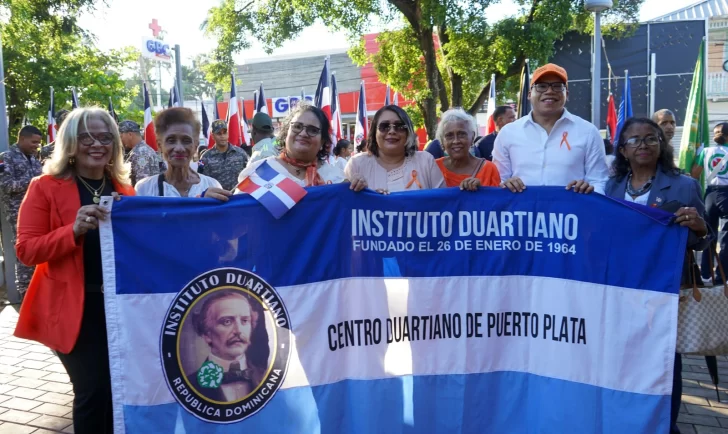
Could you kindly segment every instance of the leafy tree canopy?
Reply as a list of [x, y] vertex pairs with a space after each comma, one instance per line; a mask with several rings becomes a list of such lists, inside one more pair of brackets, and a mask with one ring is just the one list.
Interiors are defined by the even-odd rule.
[[[498, 0], [273, 0], [255, 1], [223, 0], [220, 6], [212, 8], [204, 25], [208, 33], [217, 39], [218, 44], [207, 72], [210, 79], [219, 81], [234, 67], [232, 55], [249, 46], [249, 40], [258, 39], [270, 50], [295, 37], [304, 29], [319, 20], [333, 30], [346, 30], [354, 38], [368, 31], [373, 17], [387, 24], [399, 19], [403, 24], [399, 29], [383, 32], [379, 35], [380, 51], [368, 56], [360, 43], [349, 52], [353, 60], [360, 64], [372, 62], [381, 80], [416, 103], [429, 136], [433, 138], [438, 114], [454, 106], [461, 106], [473, 114], [479, 110], [488, 95], [491, 74], [496, 74], [499, 89], [519, 73], [526, 58], [537, 64], [545, 62], [552, 53], [554, 45], [568, 30], [589, 31], [593, 28], [591, 14], [584, 10], [584, 0], [518, 0], [518, 9], [513, 15], [491, 23], [487, 19], [487, 8]], [[616, 0], [613, 8], [602, 15], [608, 31], [626, 31], [636, 20], [642, 0]]]

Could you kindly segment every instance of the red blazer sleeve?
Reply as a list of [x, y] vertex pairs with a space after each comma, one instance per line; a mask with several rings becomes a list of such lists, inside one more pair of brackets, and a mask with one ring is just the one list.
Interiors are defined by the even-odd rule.
[[60, 218], [58, 211], [54, 210], [50, 198], [42, 186], [39, 178], [35, 178], [31, 182], [26, 195], [20, 207], [18, 219], [17, 241], [15, 246], [17, 258], [26, 265], [38, 265], [68, 255], [78, 246], [73, 231], [73, 223], [61, 226], [51, 231], [52, 212]]

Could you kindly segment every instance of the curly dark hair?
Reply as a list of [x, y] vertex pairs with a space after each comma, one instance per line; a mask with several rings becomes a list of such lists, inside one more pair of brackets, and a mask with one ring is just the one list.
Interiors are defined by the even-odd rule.
[[646, 118], [633, 118], [627, 119], [620, 132], [616, 147], [616, 155], [613, 163], [614, 177], [620, 181], [630, 172], [631, 168], [629, 162], [620, 151], [625, 146], [628, 139], [626, 132], [632, 125], [648, 125], [652, 127], [659, 141], [660, 153], [658, 160], [658, 164], [663, 172], [674, 175], [678, 175], [682, 172], [675, 166], [673, 150], [667, 141], [663, 132], [659, 125], [650, 119]]
[[378, 110], [375, 114], [371, 123], [367, 139], [368, 149], [369, 152], [377, 158], [379, 155], [376, 137], [380, 116], [386, 111], [394, 112], [406, 126], [408, 130], [408, 136], [405, 145], [405, 156], [413, 156], [418, 149], [418, 139], [412, 122], [410, 118], [404, 110], [398, 106], [394, 105], [387, 105]]
[[321, 131], [321, 142], [322, 146], [317, 155], [317, 159], [322, 162], [326, 160], [328, 154], [326, 150], [327, 146], [332, 143], [330, 133], [330, 121], [322, 110], [308, 103], [299, 102], [291, 112], [285, 119], [281, 128], [277, 136], [277, 152], [285, 152], [286, 140], [293, 119], [307, 111], [311, 112], [319, 119]]

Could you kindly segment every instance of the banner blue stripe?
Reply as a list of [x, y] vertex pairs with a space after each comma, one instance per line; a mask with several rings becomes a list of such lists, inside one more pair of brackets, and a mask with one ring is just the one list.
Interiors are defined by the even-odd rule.
[[[482, 189], [476, 193], [462, 192], [455, 188], [383, 196], [372, 192], [352, 193], [346, 184], [311, 188], [305, 198], [278, 221], [255, 200], [245, 195], [235, 196], [225, 205], [212, 199], [182, 199], [149, 197], [125, 198], [114, 204], [112, 219], [116, 256], [117, 294], [177, 292], [202, 270], [231, 266], [252, 270], [275, 286], [285, 286], [352, 277], [385, 277], [385, 258], [395, 258], [402, 276], [409, 277], [533, 275], [672, 293], [678, 290], [687, 230], [678, 226], [665, 227], [658, 219], [667, 215], [658, 211], [636, 211], [621, 203], [597, 194], [579, 195], [559, 187], [530, 187], [520, 195], [498, 188]], [[508, 250], [456, 251], [455, 242], [467, 239], [456, 235], [418, 238], [415, 233], [410, 240], [419, 248], [412, 252], [365, 252], [352, 250], [352, 206], [364, 210], [423, 212], [451, 211], [456, 217], [459, 212], [536, 212], [574, 215], [578, 220], [578, 237], [574, 240], [519, 237], [469, 237], [470, 241], [491, 241], [491, 247], [517, 241], [521, 243], [521, 251]], [[630, 265], [643, 263], [646, 256], [662, 273], [647, 273]], [[310, 231], [292, 230], [295, 221], [324, 223], [309, 226]], [[540, 241], [542, 252], [525, 251], [525, 243]], [[396, 241], [404, 239], [386, 234], [377, 241]], [[564, 247], [574, 252], [565, 254], [550, 252]], [[146, 274], [138, 272], [147, 265], [155, 272]], [[374, 237], [355, 237], [363, 242]], [[159, 258], [159, 248], [167, 254]], [[423, 245], [433, 251], [420, 251]]]
[[[379, 380], [349, 380], [329, 385], [278, 391], [269, 404], [252, 418], [230, 425], [203, 425], [176, 404], [149, 406], [124, 406], [127, 433], [144, 434], [170, 434], [175, 432], [179, 411], [185, 432], [220, 434], [247, 432], [264, 433], [371, 433], [510, 433], [660, 433], [669, 431], [669, 396], [641, 395], [517, 372], [497, 372], [485, 374], [404, 377]], [[482, 401], [483, 390], [493, 399]]]

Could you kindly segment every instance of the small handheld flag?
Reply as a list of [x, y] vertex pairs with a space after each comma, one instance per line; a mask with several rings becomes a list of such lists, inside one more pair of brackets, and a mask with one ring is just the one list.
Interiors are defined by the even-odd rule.
[[248, 146], [253, 146], [251, 136], [248, 124], [248, 121], [244, 104], [243, 100], [242, 109], [242, 120], [241, 124], [242, 132], [242, 136], [244, 143]]
[[391, 85], [387, 84], [385, 93], [386, 91], [385, 97], [384, 106], [386, 106], [390, 105], [390, 86]]
[[354, 137], [355, 146], [358, 147], [361, 143], [367, 139], [369, 129], [367, 113], [365, 89], [363, 80], [360, 86], [359, 102], [358, 103]]
[[607, 129], [607, 137], [613, 145], [617, 139], [616, 135], [617, 125], [617, 116], [615, 106], [614, 97], [611, 93], [608, 97], [608, 102], [606, 123]]
[[284, 215], [308, 193], [305, 189], [287, 177], [279, 173], [268, 164], [265, 160], [250, 176], [246, 178], [238, 185], [237, 189], [250, 195], [263, 205], [273, 216], [274, 218], [279, 219]]

